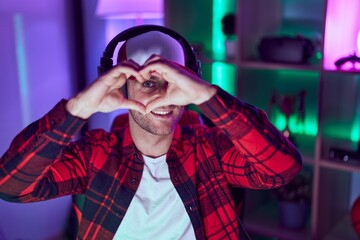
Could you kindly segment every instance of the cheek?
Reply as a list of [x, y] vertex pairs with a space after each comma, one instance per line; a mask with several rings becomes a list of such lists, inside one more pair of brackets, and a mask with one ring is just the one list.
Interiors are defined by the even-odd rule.
[[135, 84], [130, 84], [132, 85], [128, 85], [127, 93], [128, 97], [128, 99], [135, 100], [138, 102], [139, 102], [146, 106], [147, 104], [155, 98], [154, 94], [150, 93], [147, 93], [141, 90], [141, 88]]

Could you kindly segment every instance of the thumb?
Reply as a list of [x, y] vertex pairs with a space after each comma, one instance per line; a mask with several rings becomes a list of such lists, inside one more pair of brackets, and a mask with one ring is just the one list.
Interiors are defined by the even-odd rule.
[[170, 105], [172, 104], [168, 101], [168, 99], [164, 97], [159, 97], [155, 99], [148, 103], [146, 107], [146, 113], [150, 113], [153, 110], [159, 107]]
[[141, 103], [133, 100], [127, 99], [126, 98], [122, 104], [123, 109], [124, 108], [129, 108], [127, 109], [138, 111], [142, 113], [143, 114], [147, 113], [146, 112], [146, 107]]

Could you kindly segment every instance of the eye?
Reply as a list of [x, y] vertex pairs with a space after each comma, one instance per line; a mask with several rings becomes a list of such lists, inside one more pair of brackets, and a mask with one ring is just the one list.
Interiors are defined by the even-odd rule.
[[148, 88], [153, 88], [157, 86], [157, 82], [150, 80], [146, 80], [148, 81], [143, 82], [143, 87]]

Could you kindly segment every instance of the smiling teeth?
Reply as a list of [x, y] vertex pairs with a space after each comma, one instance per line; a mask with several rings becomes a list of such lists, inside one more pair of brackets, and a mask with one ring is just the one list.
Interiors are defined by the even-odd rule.
[[156, 111], [151, 111], [155, 114], [160, 115], [166, 115], [170, 113], [170, 112]]

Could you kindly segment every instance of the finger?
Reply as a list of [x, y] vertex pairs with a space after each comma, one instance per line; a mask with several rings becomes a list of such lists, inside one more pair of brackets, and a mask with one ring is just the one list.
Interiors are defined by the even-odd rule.
[[116, 79], [120, 77], [121, 74], [125, 74], [126, 78], [127, 79], [133, 76], [138, 79], [142, 79], [143, 78], [141, 74], [139, 72], [139, 65], [138, 65], [133, 61], [124, 61], [120, 63], [112, 69], [111, 69], [109, 73], [110, 75], [111, 76]]
[[122, 105], [123, 108], [125, 108], [138, 111], [142, 113], [143, 114], [147, 113], [146, 112], [146, 107], [142, 104], [139, 102], [132, 100], [128, 99], [124, 99], [124, 101]]
[[162, 78], [162, 75], [161, 68], [157, 65], [152, 64], [147, 66], [142, 67], [139, 71], [139, 73], [143, 78], [144, 80], [149, 79], [153, 76], [155, 76], [159, 78]]
[[154, 54], [150, 56], [139, 70], [140, 74], [141, 74], [146, 78], [148, 78], [152, 76], [152, 74], [156, 72], [160, 74], [162, 73], [161, 70], [160, 72], [162, 64], [164, 66], [170, 62], [166, 59], [165, 59], [158, 55]]
[[153, 110], [157, 108], [165, 106], [172, 105], [172, 102], [168, 99], [164, 97], [160, 97], [158, 98], [157, 98], [148, 103], [146, 107], [146, 113], [150, 113]]
[[163, 59], [160, 55], [154, 54], [152, 54], [145, 62], [143, 65], [144, 66], [148, 65], [149, 63]]
[[181, 69], [179, 68], [175, 65], [168, 62], [168, 63], [161, 61], [154, 61], [156, 62], [151, 62], [149, 65], [145, 66], [139, 70], [139, 72], [146, 80], [150, 77], [155, 74], [159, 74], [159, 76], [169, 82], [174, 82], [181, 79], [176, 79], [181, 76], [178, 74], [181, 73]]
[[122, 74], [124, 73], [120, 74], [117, 80], [111, 85], [110, 90], [111, 91], [115, 89], [120, 89], [126, 82], [127, 78], [126, 74]]

